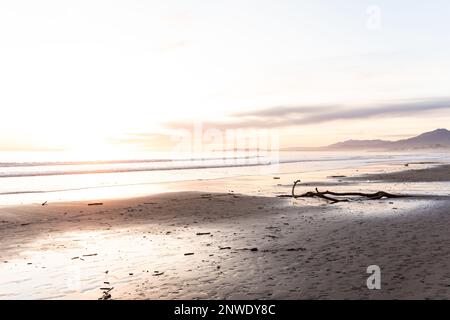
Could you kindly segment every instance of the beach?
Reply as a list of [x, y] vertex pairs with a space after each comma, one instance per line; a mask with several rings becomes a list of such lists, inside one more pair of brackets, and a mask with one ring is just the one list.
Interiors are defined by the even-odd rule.
[[[2, 1], [0, 5], [0, 99], [3, 120], [0, 129], [0, 300], [171, 300], [146, 308], [153, 319], [159, 310], [175, 318], [257, 315], [263, 318], [279, 318], [288, 313], [303, 313], [302, 307], [285, 308], [278, 300], [369, 300], [450, 299], [450, 40], [450, 1], [371, 1], [168, 1]], [[229, 306], [219, 301], [251, 300]]]
[[[450, 235], [447, 227], [450, 222], [450, 175], [447, 167], [436, 164], [420, 163], [407, 165], [395, 163], [327, 171], [309, 176], [297, 186], [296, 193], [311, 190], [317, 185], [321, 190], [346, 191], [386, 191], [410, 196], [404, 198], [372, 200], [353, 199], [349, 202], [331, 204], [323, 199], [309, 198], [281, 198], [276, 195], [290, 194], [292, 183], [298, 177], [289, 172], [276, 176], [260, 176], [177, 183], [177, 188], [186, 189], [141, 197], [87, 201], [54, 202], [4, 206], [0, 207], [0, 299], [324, 299], [450, 299]], [[369, 265], [378, 265], [381, 270], [381, 290], [369, 290], [366, 285]], [[413, 177], [408, 182], [395, 180], [392, 175]]]

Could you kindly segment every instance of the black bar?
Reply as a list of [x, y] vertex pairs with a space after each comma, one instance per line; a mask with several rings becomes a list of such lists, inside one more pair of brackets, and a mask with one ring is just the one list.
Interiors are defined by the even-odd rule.
[[7, 315], [10, 310], [14, 316], [19, 318], [25, 313], [30, 313], [34, 315], [41, 314], [48, 316], [55, 316], [59, 319], [63, 319], [67, 316], [78, 318], [95, 317], [101, 319], [107, 319], [119, 317], [124, 320], [139, 319], [175, 320], [198, 319], [255, 319], [268, 320], [291, 319], [308, 319], [325, 316], [331, 319], [343, 317], [347, 318], [363, 319], [370, 317], [376, 317], [381, 319], [395, 315], [402, 316], [415, 315], [425, 309], [429, 317], [432, 312], [445, 312], [450, 305], [448, 301], [321, 301], [317, 300], [311, 301], [295, 301], [291, 300], [281, 301], [257, 301], [251, 300], [241, 301], [215, 301], [207, 300], [191, 301], [163, 300], [157, 301], [153, 300], [137, 301], [111, 301], [0, 301], [0, 307], [3, 313]]

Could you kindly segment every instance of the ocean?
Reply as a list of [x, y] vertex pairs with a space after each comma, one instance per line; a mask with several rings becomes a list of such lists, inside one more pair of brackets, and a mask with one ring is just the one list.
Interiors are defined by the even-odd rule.
[[284, 152], [265, 154], [258, 154], [246, 152], [237, 153], [232, 156], [224, 153], [201, 154], [188, 156], [159, 153], [148, 153], [132, 159], [107, 159], [93, 160], [65, 159], [63, 154], [55, 153], [33, 153], [1, 152], [0, 157], [0, 205], [40, 203], [47, 201], [68, 201], [142, 196], [166, 191], [165, 185], [182, 181], [196, 181], [248, 176], [260, 176], [291, 172], [305, 172], [355, 167], [379, 163], [387, 163], [423, 161], [444, 161], [450, 159], [449, 153], [426, 152]]

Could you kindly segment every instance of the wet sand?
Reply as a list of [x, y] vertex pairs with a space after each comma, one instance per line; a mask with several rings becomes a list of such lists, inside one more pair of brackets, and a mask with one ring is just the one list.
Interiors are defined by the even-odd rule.
[[[376, 174], [365, 175], [351, 178], [356, 181], [361, 180], [377, 181], [398, 182], [431, 182], [450, 181], [450, 165], [441, 165], [437, 164], [432, 166], [432, 167], [420, 169], [405, 170], [395, 172]], [[409, 165], [404, 168], [408, 169]]]
[[[0, 208], [0, 299], [98, 299], [110, 293], [112, 299], [381, 299], [450, 299], [450, 200], [446, 195], [330, 204], [321, 199], [290, 199], [231, 193], [177, 192], [125, 200], [38, 204], [24, 206], [4, 207]], [[381, 290], [368, 290], [366, 286], [366, 267], [376, 264], [381, 268]], [[390, 184], [377, 184], [377, 188], [385, 188]]]

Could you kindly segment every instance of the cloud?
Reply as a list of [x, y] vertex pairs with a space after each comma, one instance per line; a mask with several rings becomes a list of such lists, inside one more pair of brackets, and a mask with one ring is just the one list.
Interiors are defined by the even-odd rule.
[[354, 108], [339, 110], [322, 114], [317, 114], [305, 117], [300, 120], [300, 123], [305, 124], [313, 124], [331, 121], [340, 120], [363, 119], [378, 117], [389, 117], [387, 116], [400, 117], [406, 115], [412, 115], [440, 109], [450, 109], [450, 99], [426, 99], [428, 100], [414, 101], [392, 104], [386, 104], [368, 108], [359, 108], [361, 109]]
[[324, 112], [329, 109], [339, 107], [336, 105], [328, 105], [326, 106], [283, 106], [273, 107], [257, 111], [242, 112], [233, 114], [233, 116], [240, 117], [250, 117], [263, 118], [275, 116], [279, 117], [280, 116], [284, 116], [296, 114], [300, 113], [305, 114], [315, 113], [320, 112]]
[[[307, 105], [274, 107], [265, 109], [232, 114], [228, 121], [206, 122], [202, 124], [204, 128], [230, 129], [247, 128], [263, 129], [289, 127], [299, 125], [314, 125], [334, 121], [344, 121], [360, 119], [396, 117], [415, 115], [438, 110], [450, 110], [450, 98], [436, 98], [432, 99], [410, 100], [405, 101], [374, 105], [367, 107], [351, 107], [343, 105], [321, 105], [313, 106]], [[172, 122], [167, 124], [168, 127], [174, 129], [188, 129], [192, 127], [192, 122]]]
[[127, 134], [123, 137], [110, 139], [109, 142], [114, 144], [118, 144], [133, 145], [141, 149], [161, 149], [167, 148], [172, 146], [176, 143], [173, 136], [168, 134], [160, 133], [150, 133], [147, 132], [143, 133], [133, 133]]

